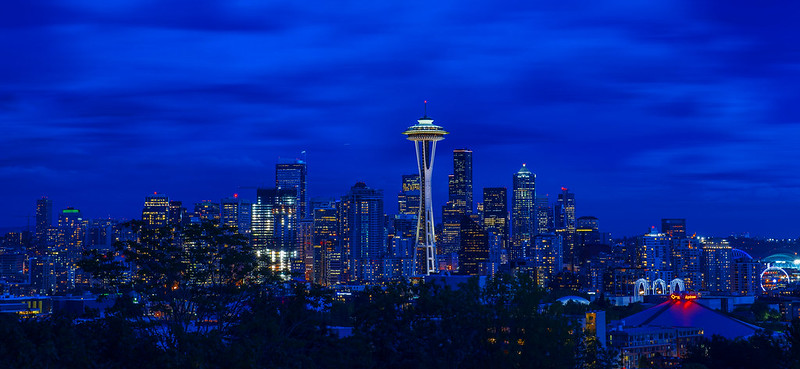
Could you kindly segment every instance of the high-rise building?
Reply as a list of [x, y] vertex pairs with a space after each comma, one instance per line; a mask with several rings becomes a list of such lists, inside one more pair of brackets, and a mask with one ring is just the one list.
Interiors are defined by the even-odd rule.
[[732, 252], [733, 261], [732, 266], [732, 291], [737, 294], [750, 296], [755, 295], [761, 292], [760, 283], [760, 272], [764, 269], [764, 265], [751, 257], [750, 255], [743, 251], [738, 249], [733, 249]]
[[189, 221], [188, 213], [186, 208], [182, 206], [182, 201], [169, 201], [168, 220], [168, 224], [174, 227], [180, 227], [188, 223]]
[[683, 238], [685, 239], [672, 240], [671, 261], [675, 278], [683, 279], [685, 288], [689, 291], [699, 291], [702, 287], [703, 276], [702, 267], [702, 250], [696, 238]]
[[357, 281], [374, 281], [380, 279], [381, 260], [385, 255], [385, 246], [386, 236], [384, 224], [383, 191], [370, 188], [363, 182], [358, 182], [352, 188], [342, 199], [343, 222], [342, 227], [342, 243], [345, 255], [349, 256], [350, 265], [350, 277]]
[[56, 245], [56, 252], [55, 256], [57, 291], [62, 292], [66, 292], [75, 286], [76, 270], [77, 264], [84, 250], [83, 245], [85, 234], [85, 224], [82, 218], [80, 210], [69, 207], [60, 213], [58, 225], [58, 237]]
[[577, 271], [578, 258], [581, 250], [577, 250], [576, 243], [576, 228], [575, 195], [569, 191], [566, 187], [562, 187], [562, 192], [558, 196], [557, 203], [554, 210], [555, 226], [556, 233], [561, 234], [563, 239], [564, 254], [564, 263], [567, 268], [572, 271]]
[[453, 179], [450, 188], [449, 200], [453, 203], [455, 207], [465, 214], [471, 214], [473, 207], [473, 168], [472, 151], [467, 149], [457, 149], [453, 151]]
[[548, 194], [541, 196], [537, 196], [535, 199], [536, 223], [536, 234], [543, 234], [554, 233], [555, 231], [553, 220], [553, 208], [550, 206]]
[[512, 240], [510, 250], [510, 255], [511, 259], [523, 259], [531, 257], [524, 252], [529, 249], [532, 238], [536, 233], [537, 227], [535, 201], [535, 180], [536, 176], [523, 164], [522, 168], [513, 176], [512, 218]]
[[662, 219], [661, 228], [661, 233], [663, 233], [672, 239], [686, 239], [686, 219]]
[[547, 286], [553, 276], [559, 273], [563, 267], [563, 249], [562, 251], [563, 241], [561, 235], [551, 233], [547, 234], [544, 233], [534, 236], [532, 257], [534, 266], [536, 270], [537, 283], [542, 287]]
[[508, 239], [508, 218], [507, 195], [507, 189], [504, 187], [483, 188], [483, 225], [485, 229], [495, 228], [503, 238], [505, 244]]
[[672, 272], [670, 260], [670, 256], [669, 238], [664, 234], [659, 232], [653, 227], [650, 232], [642, 237], [641, 252], [641, 265], [646, 271], [647, 278], [651, 283], [657, 279], [661, 279], [668, 283], [672, 280]]
[[726, 239], [702, 239], [704, 289], [714, 293], [730, 293], [732, 289], [732, 266], [733, 250], [729, 243]]
[[458, 253], [458, 266], [459, 274], [470, 275], [480, 275], [482, 270], [486, 270], [486, 265], [489, 261], [489, 242], [487, 233], [480, 224], [468, 215], [464, 214], [461, 218], [460, 227], [460, 239], [461, 247]]
[[236, 229], [238, 233], [242, 234], [249, 235], [251, 231], [252, 213], [253, 206], [249, 201], [239, 198], [238, 194], [234, 194], [233, 197], [222, 199], [220, 203], [220, 221], [221, 225], [231, 227]]
[[275, 188], [267, 189], [259, 188], [257, 192], [257, 199], [253, 207], [251, 227], [251, 240], [253, 249], [257, 256], [270, 267], [273, 271], [281, 274], [286, 278], [291, 271], [292, 260], [298, 257], [296, 234], [297, 224], [297, 197], [295, 188]]
[[166, 195], [154, 193], [155, 194], [146, 196], [142, 214], [142, 219], [144, 222], [146, 227], [153, 228], [166, 227], [169, 217], [169, 200]]
[[337, 213], [336, 204], [332, 204], [332, 206], [322, 207], [315, 207], [313, 211], [314, 221], [314, 282], [323, 285], [330, 285], [339, 282], [342, 269], [342, 256], [340, 244], [340, 226], [339, 221], [340, 217]]
[[36, 224], [35, 226], [36, 246], [31, 254], [38, 256], [44, 255], [47, 253], [48, 245], [51, 243], [48, 237], [48, 230], [52, 227], [53, 221], [52, 200], [45, 197], [37, 200], [36, 205]]
[[220, 204], [214, 202], [210, 200], [203, 200], [200, 202], [195, 204], [194, 211], [194, 216], [199, 219], [203, 220], [220, 221]]
[[436, 247], [433, 212], [432, 191], [431, 183], [436, 143], [444, 138], [447, 133], [441, 126], [433, 125], [433, 120], [426, 115], [419, 119], [417, 124], [409, 127], [404, 133], [408, 140], [414, 141], [417, 161], [420, 177], [420, 210], [418, 216], [417, 238], [419, 243], [416, 254], [421, 254], [425, 261], [418, 270], [422, 273], [428, 275], [436, 271], [437, 266], [436, 257]]
[[420, 204], [420, 178], [419, 174], [414, 174], [410, 175], [402, 175], [402, 188], [400, 193], [398, 193], [398, 214], [407, 214], [417, 216], [419, 212]]
[[307, 181], [307, 163], [302, 160], [297, 159], [289, 161], [283, 161], [276, 164], [276, 188], [292, 188], [296, 189], [297, 195], [297, 211], [298, 219], [304, 219], [308, 214]]

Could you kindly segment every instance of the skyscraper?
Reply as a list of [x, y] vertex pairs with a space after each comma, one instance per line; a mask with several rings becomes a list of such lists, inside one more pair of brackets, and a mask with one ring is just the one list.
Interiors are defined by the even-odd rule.
[[36, 256], [46, 255], [49, 242], [48, 234], [53, 222], [52, 202], [53, 201], [45, 197], [37, 200], [36, 205], [36, 223], [35, 227], [36, 241], [36, 246], [32, 254]]
[[504, 187], [496, 187], [492, 188], [483, 188], [483, 227], [488, 230], [494, 228], [502, 236], [504, 245], [508, 242], [509, 225], [508, 224], [507, 189]]
[[436, 143], [444, 138], [443, 136], [448, 133], [440, 126], [432, 124], [433, 120], [425, 115], [418, 120], [418, 124], [411, 126], [404, 132], [408, 140], [414, 141], [417, 161], [420, 177], [420, 209], [418, 217], [417, 238], [419, 243], [417, 254], [424, 254], [425, 262], [420, 270], [427, 275], [435, 272], [437, 266], [436, 259], [436, 248], [434, 224], [431, 181], [433, 168]]
[[704, 279], [703, 288], [713, 293], [729, 293], [732, 289], [732, 266], [733, 250], [727, 239], [704, 239], [702, 242], [702, 250], [703, 254], [702, 263], [703, 275]]
[[296, 160], [279, 162], [276, 166], [276, 188], [292, 188], [296, 189], [297, 195], [297, 213], [298, 219], [303, 219], [307, 216], [308, 212], [307, 185], [307, 166], [304, 160], [294, 159]]
[[340, 230], [339, 217], [337, 213], [336, 205], [334, 202], [333, 206], [321, 207], [315, 207], [313, 211], [314, 221], [314, 282], [324, 285], [328, 285], [339, 282], [339, 277], [341, 273], [341, 248], [339, 243], [340, 239], [339, 228]]
[[449, 199], [460, 212], [464, 214], [471, 214], [473, 207], [473, 168], [472, 151], [467, 149], [457, 149], [453, 151], [453, 176], [452, 185], [449, 186], [450, 190]]
[[526, 255], [525, 250], [528, 250], [532, 238], [536, 233], [536, 228], [537, 224], [536, 220], [535, 195], [535, 174], [529, 171], [524, 163], [522, 167], [513, 177], [512, 218], [512, 239], [510, 251], [510, 259], [521, 259], [530, 257], [532, 255]]
[[85, 233], [85, 225], [80, 210], [76, 209], [70, 207], [62, 211], [59, 217], [58, 234], [58, 239], [56, 245], [56, 258], [55, 258], [57, 290], [61, 292], [67, 291], [75, 286], [75, 276], [77, 263], [83, 251], [83, 244]]
[[210, 200], [203, 200], [200, 202], [195, 204], [194, 209], [194, 217], [205, 220], [219, 221], [220, 217], [220, 204], [214, 202]]
[[554, 232], [553, 217], [553, 210], [549, 203], [549, 198], [547, 194], [542, 196], [536, 196], [535, 200], [536, 220], [536, 234], [546, 234]]
[[577, 259], [580, 254], [580, 250], [577, 250], [576, 243], [576, 234], [575, 195], [569, 191], [566, 187], [562, 187], [562, 192], [558, 196], [557, 202], [554, 213], [556, 233], [562, 235], [564, 251], [564, 263], [567, 268], [572, 271], [577, 271]]
[[402, 189], [398, 196], [398, 214], [407, 214], [417, 216], [420, 210], [420, 174], [402, 175]]
[[257, 199], [253, 207], [251, 230], [252, 245], [257, 257], [262, 258], [271, 269], [287, 277], [291, 270], [292, 260], [298, 257], [296, 237], [297, 219], [297, 197], [295, 188], [275, 188], [267, 189], [259, 188], [257, 192]]
[[640, 253], [641, 257], [641, 266], [645, 268], [647, 278], [651, 283], [657, 279], [661, 279], [667, 282], [671, 281], [673, 275], [670, 261], [671, 253], [670, 255], [669, 239], [665, 234], [659, 233], [653, 226], [650, 233], [643, 235], [641, 245], [642, 249]]
[[672, 239], [682, 239], [686, 238], [686, 219], [662, 219], [661, 232], [665, 234]]
[[349, 256], [351, 278], [358, 281], [376, 281], [380, 276], [381, 259], [385, 253], [385, 238], [383, 204], [383, 191], [370, 188], [363, 182], [359, 182], [352, 187], [348, 194], [342, 198], [343, 221], [342, 228], [342, 238], [345, 254]]
[[166, 226], [169, 218], [169, 200], [166, 195], [154, 193], [155, 194], [146, 196], [142, 214], [142, 219], [144, 222], [146, 227], [151, 228], [158, 228]]
[[460, 274], [471, 275], [479, 275], [482, 271], [486, 272], [486, 265], [489, 261], [489, 242], [487, 233], [480, 225], [468, 215], [464, 214], [461, 218], [460, 227], [460, 242], [461, 246], [458, 255], [458, 268]]
[[249, 235], [251, 230], [252, 214], [252, 205], [249, 201], [239, 198], [238, 194], [234, 194], [233, 197], [222, 199], [220, 203], [220, 223], [223, 225], [236, 228], [237, 233]]

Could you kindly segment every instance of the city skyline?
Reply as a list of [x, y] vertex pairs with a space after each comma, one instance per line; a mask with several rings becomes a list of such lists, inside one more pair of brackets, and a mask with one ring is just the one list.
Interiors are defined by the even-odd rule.
[[469, 148], [474, 154], [474, 197], [488, 187], [511, 187], [511, 177], [524, 162], [537, 177], [536, 194], [549, 194], [552, 203], [563, 185], [575, 194], [577, 216], [597, 216], [601, 229], [617, 236], [640, 235], [664, 218], [687, 218], [687, 232], [723, 236], [744, 231], [758, 236], [794, 237], [800, 196], [795, 143], [800, 115], [795, 107], [799, 59], [793, 47], [792, 11], [779, 7], [746, 8], [719, 4], [583, 4], [578, 12], [556, 5], [526, 4], [500, 9], [487, 3], [465, 7], [455, 4], [344, 6], [240, 5], [210, 2], [200, 6], [103, 5], [75, 2], [55, 6], [34, 1], [12, 5], [3, 16], [1, 46], [17, 52], [0, 62], [0, 124], [4, 129], [0, 187], [8, 209], [0, 218], [0, 226], [25, 226], [41, 195], [52, 199], [55, 213], [71, 205], [88, 217], [137, 218], [144, 196], [158, 191], [187, 204], [239, 195], [255, 201], [255, 187], [271, 187], [278, 157], [292, 159], [308, 152], [308, 196], [343, 196], [356, 181], [385, 192], [387, 213], [397, 213], [393, 195], [399, 192], [401, 176], [417, 172], [406, 141], [399, 133], [422, 115], [422, 100], [430, 100], [428, 114], [452, 133], [439, 146], [433, 180], [435, 210], [448, 200], [447, 177], [454, 149]]

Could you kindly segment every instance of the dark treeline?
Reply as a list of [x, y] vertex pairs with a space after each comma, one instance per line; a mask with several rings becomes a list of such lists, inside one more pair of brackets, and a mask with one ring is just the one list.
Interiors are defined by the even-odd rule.
[[[528, 276], [500, 274], [481, 287], [475, 277], [455, 290], [436, 283], [411, 283], [403, 281], [368, 288], [345, 298], [319, 286], [285, 282], [268, 271], [248, 247], [245, 239], [231, 230], [208, 222], [181, 230], [148, 229], [140, 222], [130, 223], [137, 235], [136, 239], [117, 243], [113, 251], [87, 253], [79, 268], [94, 277], [93, 292], [115, 298], [114, 306], [103, 312], [89, 311], [83, 317], [53, 316], [22, 319], [15, 315], [0, 315], [0, 368], [465, 368], [584, 368], [599, 369], [620, 367], [617, 352], [599, 346], [596, 339], [585, 336], [575, 320], [568, 317], [576, 306], [544, 305], [552, 298]], [[714, 338], [694, 349], [687, 362], [686, 368], [796, 367], [800, 324], [794, 324], [785, 339], [764, 335], [736, 342]], [[351, 327], [353, 332], [340, 338], [336, 327]]]

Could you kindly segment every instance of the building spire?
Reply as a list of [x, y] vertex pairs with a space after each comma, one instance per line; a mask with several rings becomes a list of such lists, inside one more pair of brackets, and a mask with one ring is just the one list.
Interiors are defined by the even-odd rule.
[[428, 118], [427, 113], [427, 100], [424, 100], [424, 113], [423, 118]]

